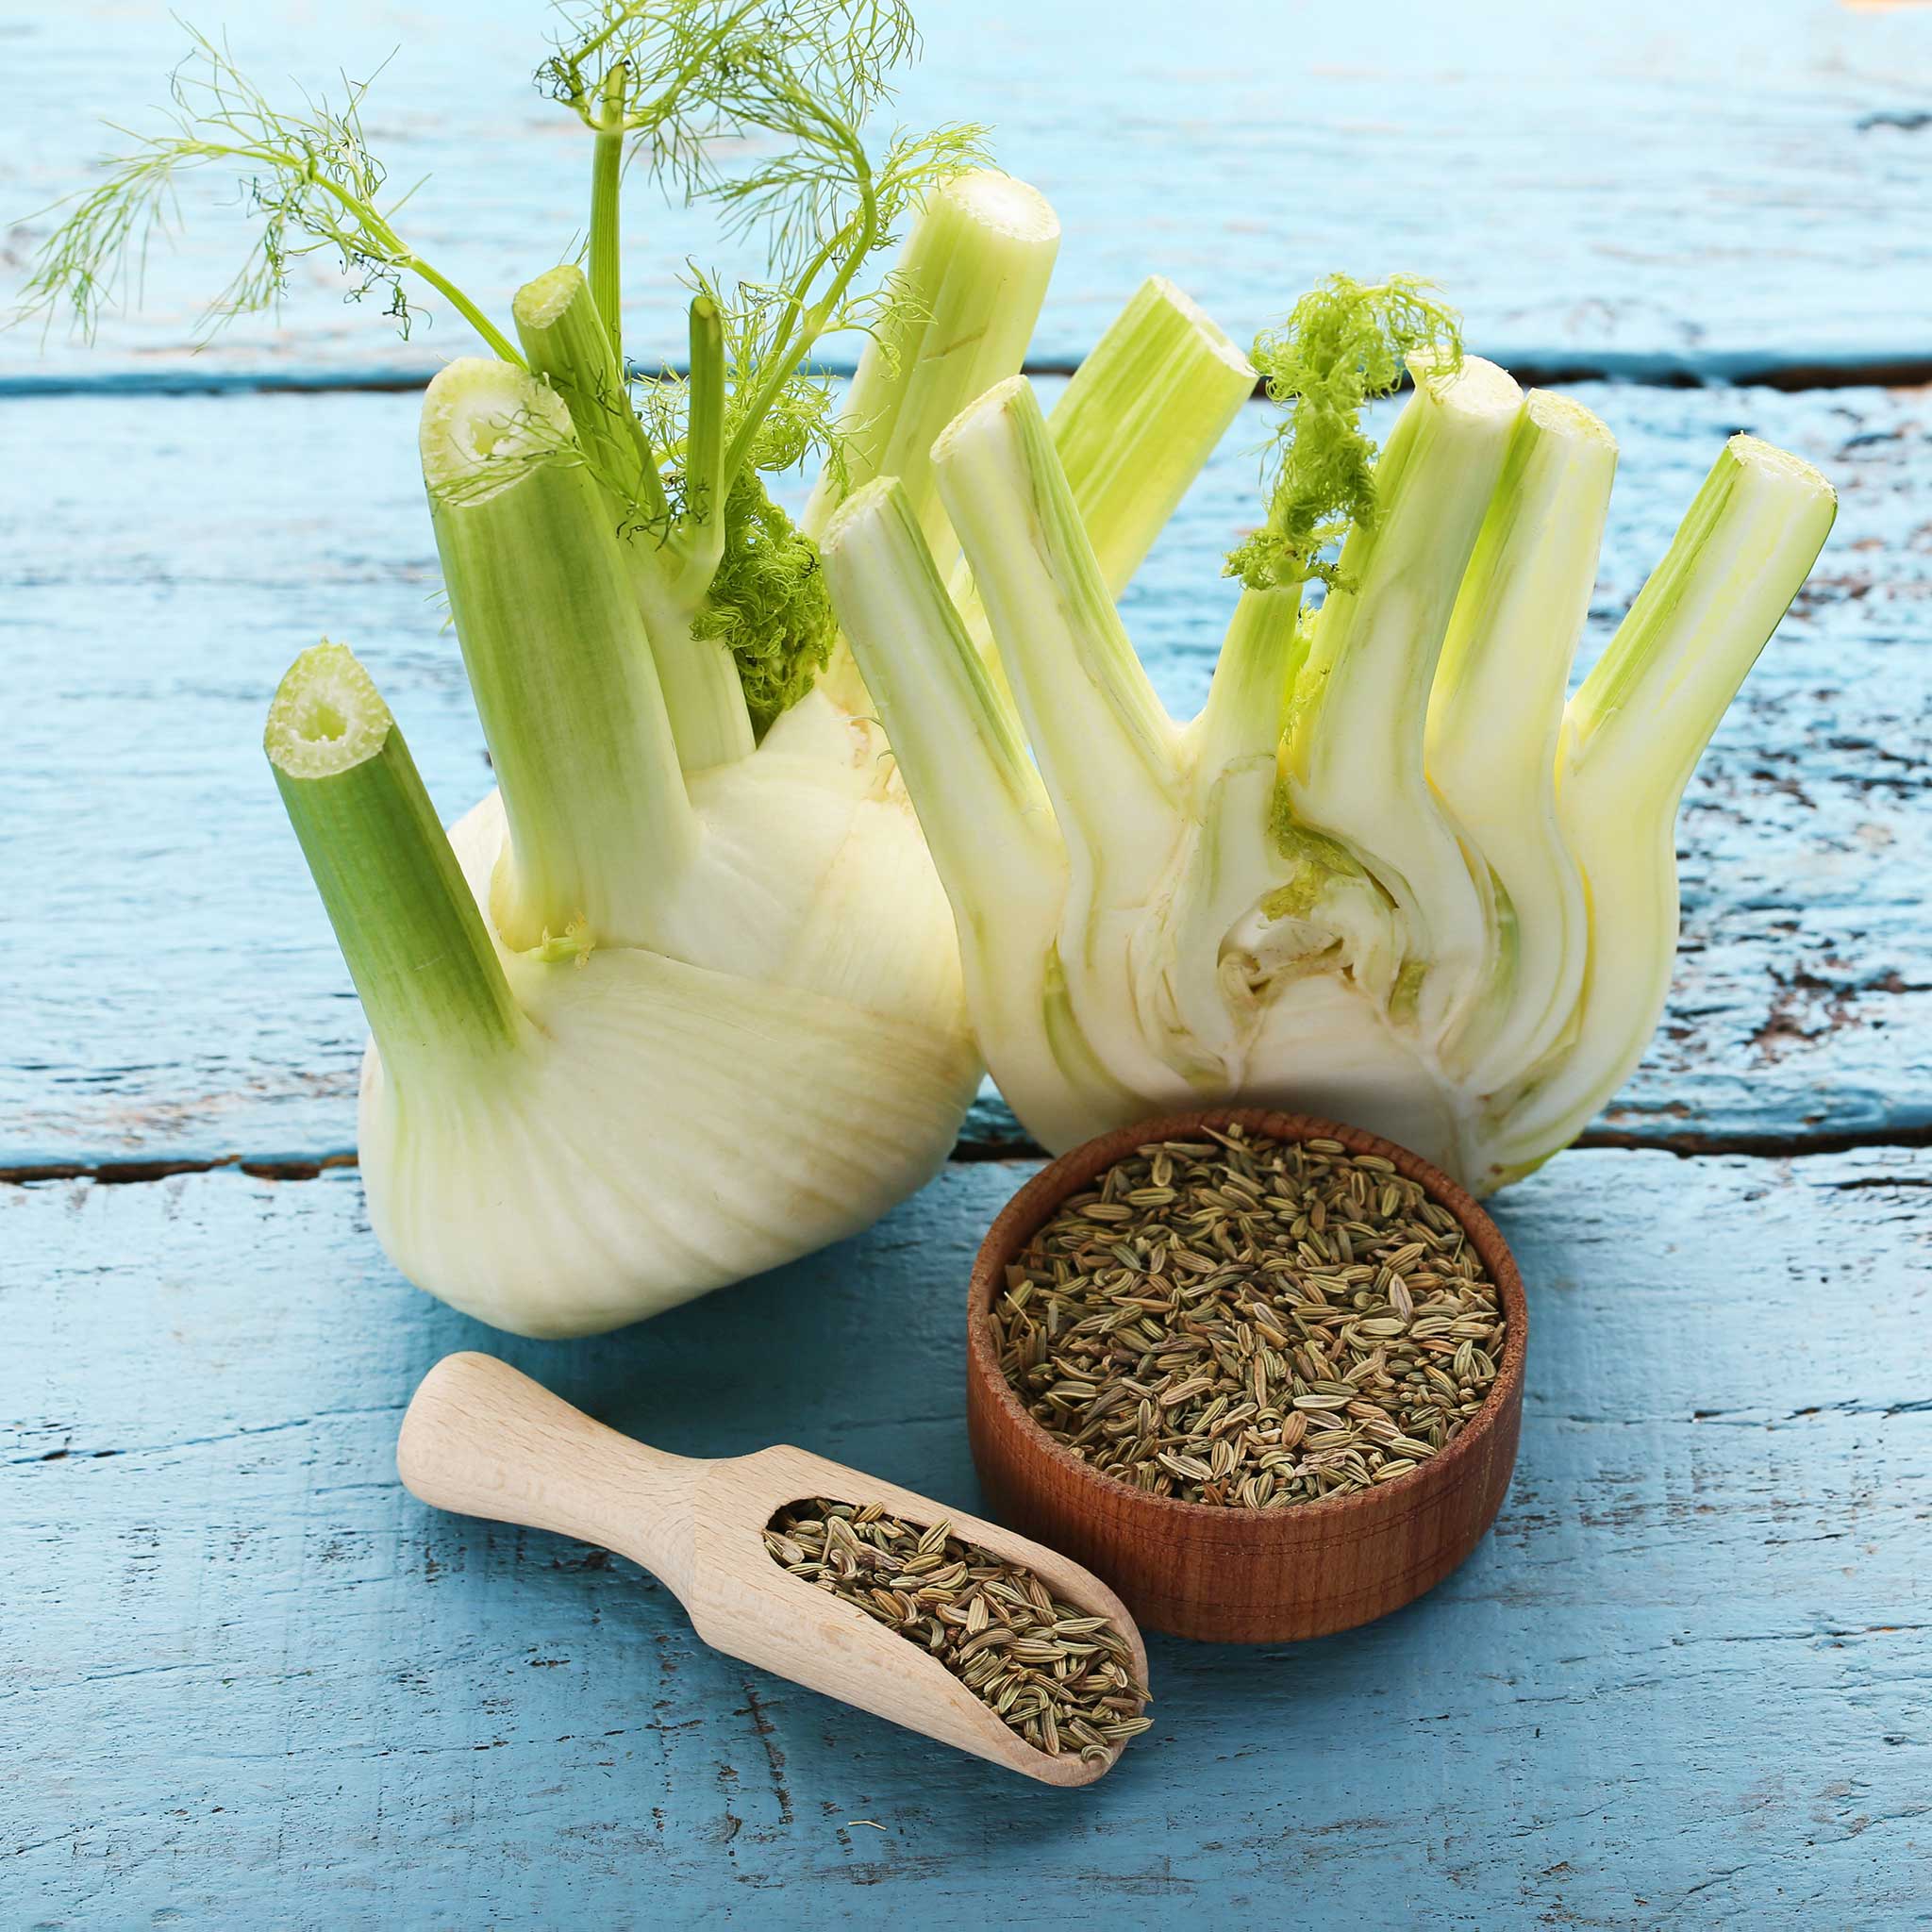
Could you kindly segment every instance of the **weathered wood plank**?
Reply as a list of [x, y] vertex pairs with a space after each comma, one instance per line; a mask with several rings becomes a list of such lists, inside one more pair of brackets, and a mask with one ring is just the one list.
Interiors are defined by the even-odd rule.
[[451, 1346], [494, 1347], [619, 1424], [700, 1455], [787, 1439], [972, 1507], [962, 1417], [961, 1286], [975, 1240], [1025, 1165], [958, 1166], [858, 1242], [614, 1338], [575, 1345], [508, 1342], [411, 1292], [380, 1263], [352, 1174], [280, 1186], [221, 1174], [139, 1187], [0, 1188], [0, 1730], [8, 1741], [0, 1881], [15, 1924], [839, 1924], [1157, 1925], [1179, 1908], [1203, 1924], [1900, 1924], [1921, 1911], [1932, 1833], [1932, 1610], [1924, 1570], [1932, 1436], [1923, 1374], [1931, 1154], [1886, 1152], [1779, 1162], [1578, 1153], [1506, 1199], [1535, 1321], [1521, 1467], [1494, 1537], [1434, 1596], [1375, 1627], [1299, 1648], [1250, 1651], [1154, 1641], [1158, 1728], [1091, 1792], [1043, 1791], [703, 1651], [664, 1590], [560, 1540], [430, 1516], [393, 1483], [393, 1431], [415, 1377]]
[[[0, 477], [0, 604], [16, 698], [0, 711], [0, 764], [9, 808], [0, 841], [13, 943], [0, 959], [0, 1164], [315, 1157], [350, 1147], [360, 1015], [257, 749], [267, 692], [292, 654], [325, 630], [356, 644], [388, 691], [438, 800], [454, 816], [489, 780], [454, 639], [441, 626], [435, 562], [415, 467], [411, 396], [9, 401], [12, 447], [30, 454]], [[1744, 425], [1818, 459], [1842, 489], [1844, 510], [1818, 576], [1757, 670], [1691, 791], [1684, 821], [1686, 943], [1665, 1033], [1605, 1124], [1616, 1131], [1711, 1136], [1874, 1135], [1932, 1125], [1932, 975], [1925, 971], [1932, 597], [1932, 429], [1924, 394], [1685, 392], [1600, 387], [1580, 391], [1623, 437], [1624, 458], [1592, 629], [1600, 641], [1637, 590], [1724, 434]], [[1130, 593], [1128, 617], [1164, 696], [1184, 714], [1204, 695], [1229, 599], [1218, 557], [1253, 509], [1255, 426], [1234, 434]]]
[[[1932, 266], [1923, 224], [1932, 149], [1921, 112], [1932, 69], [1932, 13], [1803, 0], [1757, 0], [1741, 36], [1735, 9], [1641, 0], [1608, 9], [1581, 0], [1505, 0], [1468, 15], [1421, 0], [1349, 8], [1223, 0], [1176, 41], [1175, 13], [1160, 0], [1124, 0], [1101, 11], [1071, 0], [921, 7], [928, 51], [902, 97], [906, 121], [990, 120], [1003, 162], [1049, 192], [1067, 225], [1062, 265], [1036, 348], [1047, 359], [1077, 357], [1143, 274], [1171, 273], [1241, 334], [1277, 318], [1293, 292], [1325, 272], [1433, 275], [1465, 306], [1484, 351], [1516, 362], [1649, 375], [1913, 358], [1932, 355]], [[528, 87], [546, 27], [538, 0], [422, 7], [361, 0], [317, 19], [303, 9], [227, 8], [237, 58], [275, 89], [371, 71], [390, 55], [368, 121], [398, 183], [434, 176], [409, 213], [414, 245], [502, 316], [511, 291], [574, 245], [587, 202], [586, 138]], [[191, 192], [187, 242], [150, 260], [144, 317], [109, 325], [96, 354], [0, 335], [0, 381], [195, 380], [210, 375], [416, 380], [471, 341], [453, 316], [404, 345], [375, 312], [344, 308], [326, 259], [300, 263], [286, 326], [251, 319], [207, 358], [192, 356], [195, 316], [239, 258], [241, 224], [225, 183], [215, 197]], [[8, 31], [16, 139], [0, 158], [0, 205], [21, 216], [79, 185], [107, 142], [93, 117], [128, 121], [158, 97], [184, 42], [162, 8], [82, 0], [25, 16]], [[680, 351], [676, 276], [688, 256], [719, 257], [708, 217], [640, 208], [626, 267], [633, 348], [648, 358]], [[21, 262], [45, 224], [22, 221], [4, 259]]]

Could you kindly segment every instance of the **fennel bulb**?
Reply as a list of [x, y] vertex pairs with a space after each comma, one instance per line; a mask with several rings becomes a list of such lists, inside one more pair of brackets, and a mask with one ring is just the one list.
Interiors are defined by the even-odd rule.
[[[294, 256], [327, 247], [406, 323], [419, 285], [457, 308], [490, 353], [445, 368], [424, 400], [421, 458], [453, 619], [499, 787], [444, 838], [381, 698], [346, 652], [332, 645], [297, 660], [272, 709], [265, 748], [373, 1027], [358, 1115], [361, 1162], [376, 1235], [411, 1280], [503, 1327], [558, 1335], [609, 1327], [837, 1240], [923, 1183], [945, 1157], [978, 1080], [950, 909], [831, 609], [814, 537], [853, 486], [894, 473], [940, 557], [958, 554], [925, 450], [972, 397], [1020, 368], [1058, 245], [1058, 222], [1032, 188], [978, 165], [979, 130], [951, 125], [868, 153], [860, 134], [913, 30], [899, 0], [585, 0], [538, 79], [591, 136], [585, 263], [553, 267], [518, 291], [506, 327], [408, 244], [362, 136], [362, 90], [281, 110], [205, 39], [175, 78], [175, 118], [118, 161], [45, 245], [28, 286], [40, 308], [69, 304], [85, 325], [178, 171], [227, 163], [251, 184], [258, 243], [213, 318], [274, 305]], [[1254, 370], [1175, 290], [1153, 280], [1131, 301], [1056, 413], [1055, 433], [1115, 587], [1129, 574], [1253, 386]], [[694, 272], [687, 374], [643, 379], [623, 356], [619, 204], [626, 158], [767, 240], [768, 278], [729, 291]], [[866, 344], [841, 417], [813, 350], [840, 329]], [[824, 465], [799, 528], [771, 501], [764, 483], [820, 452]], [[897, 265], [869, 289], [860, 271], [906, 225]]]
[[[1148, 1114], [1232, 1099], [1310, 1111], [1380, 1130], [1485, 1192], [1530, 1170], [1573, 1140], [1635, 1066], [1667, 993], [1678, 916], [1672, 826], [1682, 790], [1712, 729], [1815, 560], [1836, 511], [1832, 491], [1809, 465], [1741, 435], [1726, 445], [1660, 567], [1574, 699], [1563, 694], [1590, 599], [1616, 453], [1591, 413], [1461, 353], [1453, 320], [1407, 282], [1366, 290], [1337, 276], [1254, 350], [1274, 397], [1290, 405], [1265, 523], [1229, 558], [1244, 585], [1203, 712], [1181, 726], [1158, 704], [1126, 636], [1054, 438], [1025, 380], [1009, 378], [962, 410], [930, 453], [943, 505], [970, 564], [977, 602], [949, 594], [913, 509], [889, 477], [857, 492], [822, 541], [836, 608], [891, 742], [955, 910], [976, 1038], [1020, 1120], [1053, 1151]], [[1362, 403], [1397, 383], [1407, 360], [1417, 387], [1379, 459], [1358, 425]], [[1328, 594], [1307, 611], [1303, 587], [1319, 576]]]
[[[404, 1274], [461, 1308], [519, 1332], [571, 1335], [615, 1326], [848, 1235], [924, 1182], [949, 1152], [978, 1079], [948, 905], [838, 637], [814, 541], [772, 502], [764, 479], [824, 457], [814, 518], [883, 458], [924, 447], [973, 394], [1019, 368], [1058, 242], [1058, 221], [1034, 190], [979, 166], [980, 129], [950, 125], [869, 152], [861, 136], [915, 36], [900, 0], [575, 0], [539, 83], [589, 130], [591, 192], [585, 259], [539, 274], [501, 323], [410, 246], [362, 132], [362, 89], [281, 109], [204, 38], [174, 79], [175, 114], [76, 200], [30, 277], [31, 303], [70, 305], [84, 326], [183, 170], [228, 165], [248, 184], [257, 245], [212, 318], [275, 306], [296, 256], [329, 249], [405, 322], [422, 287], [456, 308], [490, 353], [452, 362], [425, 396], [420, 453], [450, 608], [499, 788], [445, 837], [381, 697], [345, 648], [325, 644], [297, 659], [272, 706], [264, 748], [371, 1023], [358, 1127], [373, 1227]], [[730, 289], [693, 270], [687, 374], [645, 376], [623, 354], [619, 205], [627, 158], [765, 240], [766, 275]], [[839, 425], [817, 344], [841, 329], [866, 340], [852, 420]], [[906, 226], [899, 267], [868, 285], [864, 271]]]
[[445, 838], [383, 700], [346, 647], [324, 642], [295, 660], [272, 707], [265, 744], [374, 1030], [358, 1112], [361, 1166], [374, 1231], [404, 1274], [470, 1314], [522, 1334], [578, 1334], [616, 1326], [866, 1226], [945, 1158], [979, 1074], [959, 1013], [958, 972], [942, 899], [908, 812], [880, 796], [866, 762], [760, 750], [694, 779], [675, 812], [683, 858], [664, 872], [661, 902], [639, 912], [645, 943], [591, 943], [585, 935], [517, 949], [484, 909], [506, 891], [536, 891], [493, 793]]

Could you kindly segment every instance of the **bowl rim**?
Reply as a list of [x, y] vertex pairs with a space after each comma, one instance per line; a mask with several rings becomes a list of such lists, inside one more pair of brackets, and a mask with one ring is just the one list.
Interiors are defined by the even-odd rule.
[[[1218, 1541], [1245, 1541], [1250, 1533], [1283, 1533], [1291, 1525], [1338, 1525], [1348, 1516], [1372, 1510], [1387, 1524], [1428, 1506], [1430, 1491], [1458, 1479], [1506, 1410], [1520, 1398], [1527, 1340], [1527, 1299], [1512, 1252], [1495, 1223], [1465, 1189], [1420, 1155], [1377, 1134], [1326, 1117], [1230, 1105], [1149, 1117], [1091, 1139], [1052, 1159], [1011, 1195], [980, 1242], [968, 1287], [968, 1357], [973, 1375], [1018, 1424], [1031, 1449], [1111, 1499], [1185, 1527], [1189, 1541], [1220, 1530]], [[1141, 1143], [1237, 1124], [1280, 1141], [1335, 1139], [1350, 1150], [1383, 1157], [1456, 1217], [1490, 1271], [1505, 1314], [1504, 1357], [1483, 1403], [1450, 1446], [1393, 1481], [1275, 1509], [1201, 1503], [1150, 1493], [1074, 1455], [1034, 1418], [1008, 1383], [991, 1343], [990, 1314], [1007, 1263], [994, 1256], [1018, 1253], [1065, 1200]]]

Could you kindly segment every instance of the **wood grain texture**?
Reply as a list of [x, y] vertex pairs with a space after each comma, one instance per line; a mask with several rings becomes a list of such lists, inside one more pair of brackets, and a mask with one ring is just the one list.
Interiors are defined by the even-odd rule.
[[1028, 1571], [1085, 1614], [1108, 1619], [1131, 1650], [1137, 1681], [1146, 1683], [1145, 1647], [1123, 1603], [1096, 1575], [1012, 1530], [786, 1444], [714, 1458], [673, 1457], [596, 1422], [497, 1357], [459, 1350], [434, 1365], [412, 1396], [398, 1434], [397, 1473], [409, 1492], [433, 1507], [498, 1524], [550, 1530], [629, 1557], [675, 1594], [703, 1642], [732, 1657], [1042, 1783], [1070, 1788], [1091, 1784], [1118, 1763], [1121, 1746], [1091, 1760], [1076, 1751], [1048, 1754], [1020, 1738], [977, 1694], [904, 1635], [789, 1572], [771, 1557], [762, 1536], [780, 1509], [815, 1497], [879, 1507], [923, 1529], [948, 1523], [954, 1535]]
[[[1493, 1521], [1509, 1486], [1520, 1437], [1528, 1321], [1521, 1275], [1496, 1224], [1458, 1185], [1407, 1149], [1352, 1126], [1277, 1111], [1223, 1108], [1146, 1122], [1097, 1137], [1047, 1164], [1001, 1210], [976, 1254], [967, 1291], [967, 1423], [976, 1471], [997, 1515], [1108, 1576], [1145, 1626], [1202, 1641], [1254, 1643], [1306, 1640], [1357, 1627], [1415, 1601], [1468, 1559]], [[1307, 1505], [1257, 1512], [1146, 1494], [1097, 1472], [1041, 1429], [1007, 1382], [989, 1318], [1013, 1262], [1066, 1201], [1150, 1140], [1192, 1140], [1234, 1124], [1279, 1142], [1328, 1138], [1356, 1154], [1379, 1155], [1453, 1214], [1495, 1285], [1507, 1327], [1497, 1373], [1486, 1401], [1452, 1444], [1399, 1480]]]
[[[1755, 0], [1743, 36], [1734, 8], [1670, 0], [1491, 0], [1475, 14], [1418, 0], [1337, 8], [1307, 0], [1220, 0], [1179, 42], [1163, 0], [921, 6], [927, 48], [899, 104], [905, 121], [990, 120], [1003, 163], [1049, 193], [1068, 236], [1035, 354], [1076, 358], [1145, 273], [1170, 273], [1239, 336], [1277, 319], [1295, 291], [1329, 271], [1432, 275], [1466, 308], [1484, 352], [1511, 364], [1722, 377], [1764, 369], [1932, 356], [1932, 264], [1923, 228], [1932, 146], [1922, 114], [1932, 72], [1932, 13], [1853, 8], [1831, 0]], [[529, 87], [547, 27], [540, 0], [354, 0], [342, 7], [216, 8], [197, 20], [231, 29], [236, 58], [278, 93], [388, 65], [366, 119], [397, 184], [432, 176], [408, 209], [414, 245], [502, 319], [511, 291], [571, 249], [587, 215], [587, 136]], [[192, 354], [196, 316], [241, 258], [240, 219], [227, 181], [190, 192], [187, 240], [149, 259], [144, 314], [109, 324], [92, 356], [59, 339], [0, 335], [0, 383], [418, 382], [471, 340], [452, 314], [402, 343], [373, 303], [349, 307], [325, 257], [301, 263], [284, 322], [249, 318], [209, 354]], [[82, 0], [18, 14], [7, 31], [15, 139], [0, 150], [0, 206], [18, 218], [80, 185], [111, 141], [93, 119], [140, 120], [185, 44], [158, 0]], [[630, 346], [645, 359], [682, 353], [678, 275], [687, 257], [721, 259], [708, 215], [651, 206], [638, 195], [625, 269]], [[17, 220], [0, 270], [21, 264], [46, 223]]]
[[[356, 646], [392, 702], [434, 797], [452, 817], [490, 784], [481, 738], [443, 610], [415, 458], [413, 395], [6, 401], [13, 448], [62, 453], [0, 470], [0, 619], [18, 697], [0, 710], [0, 770], [8, 809], [0, 871], [18, 943], [0, 957], [0, 1165], [232, 1159], [313, 1161], [351, 1148], [360, 1012], [258, 748], [268, 697], [289, 659], [325, 631]], [[1923, 392], [1669, 391], [1588, 385], [1577, 390], [1623, 439], [1623, 461], [1585, 661], [1623, 614], [1727, 433], [1745, 427], [1817, 460], [1840, 489], [1844, 508], [1814, 579], [1747, 684], [1690, 790], [1682, 822], [1684, 934], [1673, 1000], [1645, 1063], [1600, 1124], [1607, 1131], [1694, 1141], [1887, 1135], [1932, 1128], [1932, 973], [1926, 972], [1924, 882], [1932, 873], [1932, 412]], [[1258, 414], [1235, 429], [1128, 593], [1125, 616], [1163, 697], [1181, 715], [1201, 704], [1232, 596], [1219, 558], [1254, 509]], [[981, 1144], [1016, 1138], [1009, 1117], [983, 1112], [970, 1130]]]
[[[1893, 1924], [1920, 1913], [1932, 1839], [1932, 1422], [1924, 1378], [1930, 1154], [1890, 1151], [1780, 1161], [1579, 1152], [1497, 1202], [1536, 1313], [1518, 1478], [1491, 1537], [1430, 1597], [1362, 1631], [1274, 1651], [1150, 1641], [1157, 1724], [1092, 1790], [1039, 1790], [703, 1649], [669, 1592], [578, 1544], [428, 1513], [393, 1480], [395, 1430], [411, 1388], [439, 1355], [499, 1340], [400, 1284], [375, 1255], [352, 1174], [279, 1186], [227, 1173], [136, 1187], [61, 1183], [0, 1191], [0, 1621], [1, 1889], [18, 1924], [522, 1923], [982, 1925], [1000, 1917], [1078, 1927], [1272, 1923]], [[959, 1300], [978, 1236], [1030, 1164], [962, 1166], [843, 1249], [611, 1338], [500, 1349], [603, 1419], [680, 1454], [734, 1454], [775, 1436], [971, 1507]]]

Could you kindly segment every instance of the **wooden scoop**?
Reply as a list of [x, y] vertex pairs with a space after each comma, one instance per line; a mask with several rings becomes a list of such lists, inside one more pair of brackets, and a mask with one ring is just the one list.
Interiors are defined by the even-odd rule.
[[1110, 1770], [1121, 1746], [1104, 1761], [1036, 1750], [928, 1653], [856, 1607], [783, 1569], [765, 1548], [761, 1534], [780, 1507], [812, 1497], [874, 1504], [924, 1527], [945, 1520], [955, 1535], [1035, 1572], [1058, 1596], [1114, 1624], [1129, 1646], [1138, 1681], [1146, 1683], [1145, 1645], [1122, 1602], [1091, 1574], [1030, 1540], [789, 1445], [723, 1460], [690, 1458], [656, 1451], [592, 1420], [505, 1363], [476, 1353], [457, 1353], [437, 1363], [418, 1388], [403, 1422], [396, 1460], [403, 1483], [425, 1503], [458, 1513], [550, 1530], [610, 1548], [650, 1571], [681, 1600], [698, 1635], [715, 1649], [1051, 1785], [1085, 1786]]

